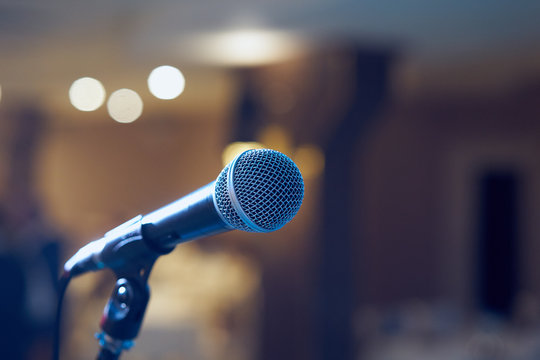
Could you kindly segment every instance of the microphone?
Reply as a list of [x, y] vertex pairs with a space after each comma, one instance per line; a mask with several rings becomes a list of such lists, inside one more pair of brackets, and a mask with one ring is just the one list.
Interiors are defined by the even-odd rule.
[[140, 215], [108, 232], [101, 239], [91, 242], [83, 247], [64, 264], [65, 275], [74, 276], [106, 268], [112, 269], [117, 275], [128, 274], [144, 269], [145, 264], [152, 263], [161, 255], [169, 253], [179, 243], [235, 229], [250, 232], [270, 232], [280, 229], [296, 215], [302, 203], [304, 192], [304, 185], [301, 173], [295, 163], [285, 155], [277, 151], [268, 149], [247, 150], [240, 154], [222, 170], [216, 180], [185, 196], [147, 215]]

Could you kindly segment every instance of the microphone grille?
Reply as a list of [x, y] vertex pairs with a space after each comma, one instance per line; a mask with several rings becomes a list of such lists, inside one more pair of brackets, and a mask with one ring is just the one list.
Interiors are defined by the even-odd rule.
[[223, 219], [231, 226], [236, 229], [254, 232], [270, 232], [280, 228], [291, 220], [297, 213], [302, 203], [304, 192], [304, 184], [300, 171], [294, 162], [285, 155], [277, 151], [268, 149], [247, 150], [238, 156], [222, 170], [216, 181], [215, 190], [215, 203]]

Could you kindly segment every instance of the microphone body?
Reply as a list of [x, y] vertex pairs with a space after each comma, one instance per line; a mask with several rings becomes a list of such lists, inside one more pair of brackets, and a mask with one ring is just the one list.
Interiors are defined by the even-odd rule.
[[105, 268], [130, 271], [131, 268], [136, 267], [151, 259], [170, 252], [177, 244], [190, 240], [231, 230], [233, 229], [223, 221], [215, 209], [213, 198], [213, 186], [215, 181], [145, 216], [140, 215], [106, 233], [104, 237], [88, 244], [82, 248], [66, 263], [64, 270], [70, 272], [74, 276], [89, 271], [95, 271]]
[[303, 180], [297, 167], [288, 157], [274, 150], [249, 150], [237, 156], [230, 164], [225, 167], [216, 180], [181, 198], [161, 208], [146, 215], [140, 215], [108, 232], [101, 239], [91, 242], [80, 249], [64, 266], [65, 273], [74, 276], [87, 272], [108, 268], [120, 275], [143, 269], [146, 264], [151, 263], [161, 255], [169, 253], [179, 243], [236, 229], [253, 232], [267, 232], [277, 230], [291, 220], [299, 209], [303, 198]]
[[185, 241], [191, 240], [206, 236], [212, 235], [234, 229], [230, 225], [226, 224], [216, 209], [214, 202], [214, 195], [215, 181], [214, 181], [184, 197], [147, 215], [142, 218], [143, 230], [144, 237], [157, 249], [167, 249]]

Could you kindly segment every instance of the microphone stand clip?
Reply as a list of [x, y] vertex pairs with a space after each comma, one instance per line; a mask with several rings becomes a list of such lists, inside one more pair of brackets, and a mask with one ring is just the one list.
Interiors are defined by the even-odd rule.
[[[134, 340], [139, 333], [150, 296], [150, 290], [148, 284], [148, 278], [151, 270], [156, 260], [161, 254], [157, 252], [149, 251], [148, 245], [144, 239], [140, 217], [114, 230], [114, 237], [118, 240], [110, 243], [103, 253], [103, 257], [114, 256], [122, 258], [121, 254], [126, 253], [126, 260], [130, 255], [140, 253], [146, 256], [135, 256], [132, 261], [122, 262], [122, 266], [111, 267], [117, 278], [116, 284], [104, 309], [100, 323], [101, 333], [96, 334], [100, 347], [97, 360], [118, 360], [123, 350], [128, 350], [134, 346]], [[112, 236], [109, 232], [106, 236]], [[172, 251], [173, 247], [167, 250]]]

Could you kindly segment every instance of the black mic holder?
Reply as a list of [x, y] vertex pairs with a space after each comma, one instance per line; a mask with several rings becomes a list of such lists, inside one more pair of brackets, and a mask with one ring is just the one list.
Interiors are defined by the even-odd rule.
[[[96, 335], [100, 348], [97, 360], [118, 360], [122, 352], [133, 347], [141, 326], [150, 296], [150, 289], [148, 285], [148, 277], [153, 266], [160, 253], [146, 252], [147, 256], [137, 258], [136, 262], [117, 268], [112, 267], [117, 279], [114, 289], [105, 307], [100, 323], [101, 332]], [[129, 247], [140, 247], [144, 243], [142, 227], [140, 223], [140, 218], [136, 218], [122, 226], [125, 231], [120, 231], [121, 244], [117, 244], [118, 248]]]
[[96, 335], [99, 342], [100, 348], [97, 360], [118, 360], [123, 350], [128, 350], [134, 345], [134, 341], [141, 327], [148, 301], [150, 296], [150, 292], [146, 277], [134, 276], [136, 277], [123, 277], [118, 279], [111, 296], [105, 308], [100, 324], [102, 331]]

